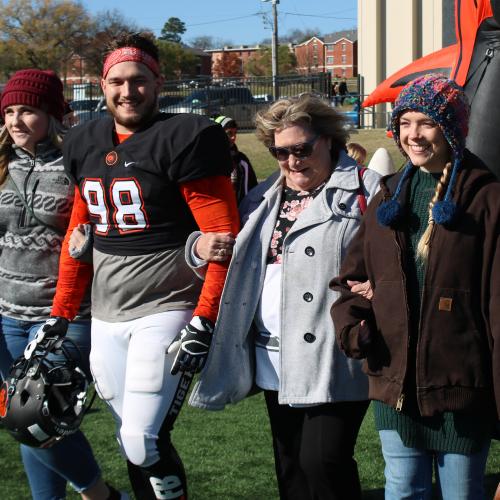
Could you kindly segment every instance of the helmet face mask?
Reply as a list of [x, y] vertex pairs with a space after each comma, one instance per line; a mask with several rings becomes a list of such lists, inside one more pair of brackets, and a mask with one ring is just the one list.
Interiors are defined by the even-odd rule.
[[77, 431], [87, 408], [86, 397], [88, 382], [86, 375], [78, 366], [79, 359], [75, 359], [74, 352], [78, 353], [77, 347], [71, 340], [63, 337], [45, 339], [30, 348], [28, 359], [24, 355], [18, 358], [12, 365], [9, 376], [0, 389], [0, 415], [3, 427], [18, 441], [31, 447], [48, 447], [58, 440]]

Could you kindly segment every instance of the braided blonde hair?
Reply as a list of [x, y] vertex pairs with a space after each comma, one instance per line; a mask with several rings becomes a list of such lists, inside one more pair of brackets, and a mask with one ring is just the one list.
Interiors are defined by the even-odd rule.
[[428, 224], [426, 229], [420, 239], [417, 246], [417, 258], [424, 262], [427, 261], [430, 245], [430, 238], [434, 224], [434, 222], [432, 210], [436, 202], [443, 198], [452, 168], [452, 162], [447, 162], [440, 178], [436, 186], [435, 192], [429, 204], [428, 210], [429, 214]]

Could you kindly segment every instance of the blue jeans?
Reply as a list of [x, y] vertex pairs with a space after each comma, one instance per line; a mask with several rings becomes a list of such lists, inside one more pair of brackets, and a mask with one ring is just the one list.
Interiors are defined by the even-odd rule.
[[485, 500], [484, 481], [484, 474], [490, 445], [489, 441], [480, 452], [468, 455], [455, 453], [435, 452], [429, 450], [406, 447], [397, 432], [392, 430], [379, 430], [385, 464], [385, 500], [430, 500], [432, 496], [432, 484], [433, 468], [435, 467], [443, 500]]
[[[34, 500], [57, 500], [66, 498], [66, 483], [70, 483], [76, 491], [81, 492], [94, 485], [101, 475], [99, 467], [93, 455], [90, 445], [81, 431], [66, 437], [48, 449], [40, 449], [21, 445], [21, 455]], [[25, 347], [34, 337], [38, 329], [44, 322], [21, 321], [3, 316], [0, 319], [0, 373], [3, 379], [7, 376], [12, 362], [23, 353]], [[67, 336], [75, 342], [82, 354], [82, 369], [89, 375], [89, 366], [88, 359], [90, 351], [90, 321], [77, 321], [70, 323]]]

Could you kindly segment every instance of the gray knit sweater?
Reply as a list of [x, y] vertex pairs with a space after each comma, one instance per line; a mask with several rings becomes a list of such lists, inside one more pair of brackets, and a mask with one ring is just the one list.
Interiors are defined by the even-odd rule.
[[[49, 316], [55, 291], [58, 274], [59, 257], [64, 233], [69, 221], [73, 201], [74, 187], [65, 175], [60, 151], [48, 140], [37, 145], [35, 157], [15, 146], [8, 166], [9, 174], [0, 192], [0, 311], [2, 315], [21, 320], [32, 321], [44, 320]], [[80, 316], [88, 316], [88, 303], [83, 306]], [[22, 197], [31, 208], [27, 209], [23, 203]]]

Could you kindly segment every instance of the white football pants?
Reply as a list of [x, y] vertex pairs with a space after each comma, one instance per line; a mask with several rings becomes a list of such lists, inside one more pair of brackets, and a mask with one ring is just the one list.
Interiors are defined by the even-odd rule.
[[141, 467], [147, 467], [157, 462], [160, 458], [157, 446], [158, 435], [162, 426], [167, 425], [171, 429], [187, 393], [193, 375], [179, 373], [174, 376], [170, 375], [170, 369], [176, 353], [166, 355], [167, 348], [178, 333], [191, 320], [193, 310], [176, 310], [151, 315], [130, 321], [111, 323], [92, 318], [92, 338], [90, 360], [91, 370], [95, 380], [98, 394], [111, 408], [117, 425], [117, 437], [123, 453], [130, 462]]

